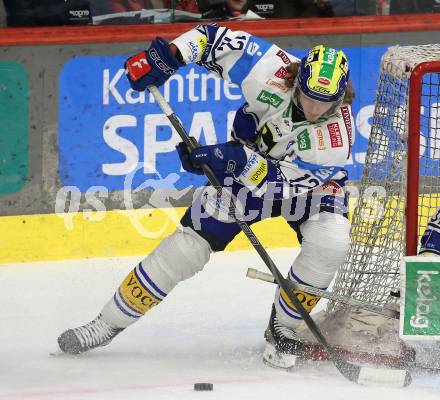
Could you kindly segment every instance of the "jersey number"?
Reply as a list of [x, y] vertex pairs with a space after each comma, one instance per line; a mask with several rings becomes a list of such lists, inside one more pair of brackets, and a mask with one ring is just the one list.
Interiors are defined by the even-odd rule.
[[294, 179], [289, 179], [290, 187], [291, 185], [294, 189], [296, 194], [303, 192], [305, 191], [301, 189], [306, 189], [306, 191], [314, 188], [320, 184], [320, 183], [317, 179], [313, 178], [308, 174], [304, 174], [304, 176]]
[[219, 51], [222, 51], [224, 46], [226, 45], [229, 49], [234, 50], [242, 50], [244, 47], [246, 40], [246, 36], [242, 35], [243, 36], [237, 36], [232, 39], [228, 37], [225, 37], [223, 41], [219, 47], [218, 48]]

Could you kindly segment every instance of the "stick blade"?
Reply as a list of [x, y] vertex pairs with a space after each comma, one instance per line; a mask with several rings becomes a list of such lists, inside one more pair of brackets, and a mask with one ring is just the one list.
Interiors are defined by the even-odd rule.
[[410, 374], [407, 370], [403, 369], [387, 369], [383, 368], [361, 367], [357, 381], [357, 383], [367, 386], [379, 386], [400, 388], [410, 385], [412, 378]]

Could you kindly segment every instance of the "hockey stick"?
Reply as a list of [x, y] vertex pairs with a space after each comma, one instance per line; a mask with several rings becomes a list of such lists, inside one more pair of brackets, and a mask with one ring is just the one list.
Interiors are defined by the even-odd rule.
[[[334, 349], [327, 341], [313, 320], [299, 301], [288, 285], [288, 280], [284, 278], [264, 248], [247, 223], [242, 219], [237, 216], [235, 199], [232, 195], [229, 207], [229, 214], [239, 226], [262, 259], [272, 274], [275, 281], [288, 297], [302, 317], [312, 333], [329, 355], [332, 361], [336, 367], [344, 377], [353, 382], [363, 384], [383, 384], [401, 387], [411, 384], [411, 376], [408, 371], [402, 370], [394, 370], [378, 369], [358, 366], [341, 359], [336, 353]], [[152, 85], [147, 87], [168, 119], [190, 151], [200, 145], [189, 136], [179, 120], [156, 86]], [[202, 163], [202, 169], [211, 184], [217, 191], [220, 198], [222, 193], [222, 187], [219, 181], [209, 166]]]
[[[400, 315], [399, 311], [388, 308], [384, 308], [368, 303], [347, 297], [339, 295], [329, 291], [298, 283], [293, 281], [287, 280], [287, 283], [291, 290], [299, 290], [334, 301], [337, 301], [355, 308], [363, 309], [386, 317], [388, 318], [399, 319]], [[248, 268], [246, 276], [249, 278], [261, 280], [272, 283], [276, 283], [273, 276], [270, 274], [259, 271], [253, 268]]]

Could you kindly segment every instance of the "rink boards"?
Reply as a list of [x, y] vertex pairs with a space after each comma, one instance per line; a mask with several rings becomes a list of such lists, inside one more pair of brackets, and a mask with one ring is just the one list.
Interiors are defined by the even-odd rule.
[[[42, 214], [23, 216], [0, 217], [1, 228], [0, 235], [0, 242], [3, 250], [0, 254], [0, 264], [9, 263], [54, 260], [144, 255], [152, 251], [162, 239], [174, 231], [187, 207], [173, 208], [105, 211], [101, 212], [82, 211], [74, 213]], [[300, 246], [296, 235], [283, 218], [279, 217], [260, 222], [252, 226], [260, 241], [268, 248], [287, 248]], [[434, 211], [439, 205], [440, 193], [429, 196], [425, 193], [420, 199], [419, 213], [421, 226], [419, 231], [421, 236], [431, 215], [426, 210]], [[239, 234], [225, 250], [229, 251], [242, 250], [252, 248], [244, 234]], [[350, 209], [352, 212], [358, 201], [353, 197], [350, 201]], [[396, 233], [395, 240], [403, 240], [403, 233]], [[387, 219], [382, 222], [383, 230], [388, 229]]]
[[[3, 250], [0, 254], [0, 264], [22, 262], [72, 259], [141, 255], [147, 254], [156, 247], [160, 240], [171, 233], [176, 228], [173, 219], [182, 215], [187, 208], [180, 208], [130, 211], [108, 211], [100, 215], [99, 212], [89, 213], [81, 212], [73, 215], [69, 214], [53, 214], [1, 217], [0, 243]], [[257, 223], [254, 227], [256, 233], [261, 242], [267, 247], [295, 247], [299, 245], [295, 234], [281, 217]], [[245, 236], [241, 233], [226, 249], [230, 251], [251, 248]]]

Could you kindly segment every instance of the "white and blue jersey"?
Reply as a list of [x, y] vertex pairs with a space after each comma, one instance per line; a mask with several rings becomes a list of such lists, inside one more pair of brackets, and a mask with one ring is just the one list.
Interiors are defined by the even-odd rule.
[[189, 63], [196, 62], [226, 80], [239, 85], [246, 100], [245, 104], [237, 111], [233, 125], [232, 135], [234, 139], [243, 143], [248, 157], [248, 164], [238, 179], [240, 183], [249, 188], [258, 196], [268, 195], [267, 191], [269, 182], [275, 183], [279, 190], [272, 190], [274, 198], [286, 198], [303, 194], [331, 180], [346, 178], [345, 166], [349, 158], [354, 138], [353, 119], [350, 105], [343, 105], [331, 116], [322, 118], [316, 122], [293, 119], [292, 89], [286, 86], [287, 66], [300, 60], [275, 45], [242, 31], [232, 31], [227, 28], [214, 25], [202, 25], [183, 34], [172, 42], [178, 49], [184, 62]]

